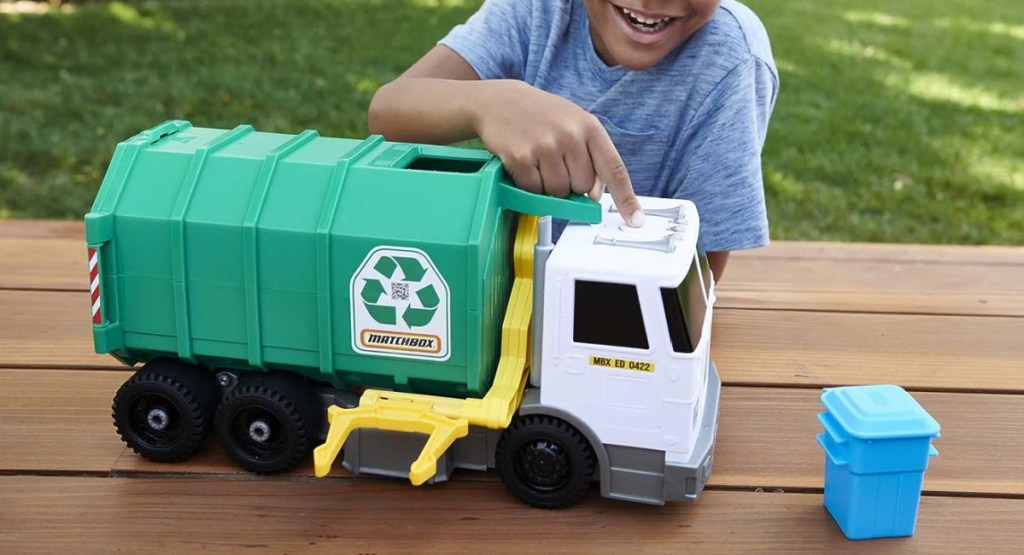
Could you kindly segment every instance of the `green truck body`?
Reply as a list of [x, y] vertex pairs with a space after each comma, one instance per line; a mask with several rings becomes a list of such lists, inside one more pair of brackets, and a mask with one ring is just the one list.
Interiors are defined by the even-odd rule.
[[110, 352], [130, 365], [165, 356], [220, 369], [292, 371], [339, 388], [364, 386], [459, 397], [479, 397], [489, 389], [497, 359], [500, 328], [511, 282], [510, 241], [515, 212], [540, 213], [594, 221], [598, 210], [580, 201], [531, 196], [508, 183], [499, 160], [487, 151], [386, 142], [379, 135], [363, 140], [324, 138], [311, 130], [297, 135], [257, 132], [247, 125], [228, 131], [193, 127], [186, 122], [169, 121], [119, 144], [86, 223], [87, 243], [98, 252], [100, 325], [93, 328], [97, 352]]

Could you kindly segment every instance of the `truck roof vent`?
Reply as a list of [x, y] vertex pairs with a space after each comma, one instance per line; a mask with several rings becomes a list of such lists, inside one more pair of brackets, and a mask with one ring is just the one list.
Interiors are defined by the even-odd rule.
[[660, 239], [650, 240], [625, 240], [600, 236], [595, 237], [594, 242], [595, 245], [603, 245], [652, 250], [669, 253], [674, 252], [675, 248], [675, 237], [672, 235], [667, 235]]
[[[682, 208], [683, 204], [677, 204], [679, 205], [663, 208], [644, 208], [643, 211], [647, 215], [672, 219], [678, 223], [685, 223], [685, 219], [684, 212]], [[617, 213], [620, 211], [613, 203], [609, 209], [609, 213]]]

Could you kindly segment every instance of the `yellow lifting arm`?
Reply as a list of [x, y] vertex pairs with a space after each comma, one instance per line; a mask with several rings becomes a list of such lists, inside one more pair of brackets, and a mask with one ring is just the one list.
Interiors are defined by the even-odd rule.
[[537, 217], [520, 214], [513, 248], [514, 280], [502, 328], [501, 354], [492, 386], [482, 399], [457, 399], [437, 396], [367, 389], [360, 399], [360, 407], [349, 409], [332, 406], [327, 413], [330, 426], [326, 441], [314, 450], [315, 473], [319, 478], [327, 475], [350, 433], [355, 429], [368, 428], [428, 434], [429, 439], [410, 470], [410, 480], [415, 485], [420, 485], [436, 473], [437, 459], [458, 439], [467, 435], [469, 425], [498, 429], [507, 427], [519, 405], [528, 377], [533, 288], [533, 250], [538, 234]]
[[437, 460], [456, 440], [468, 434], [468, 422], [464, 419], [452, 419], [432, 413], [429, 403], [406, 400], [391, 400], [382, 403], [348, 409], [333, 406], [328, 409], [328, 419], [331, 424], [326, 442], [314, 451], [315, 474], [319, 477], [326, 475], [351, 431], [360, 428], [373, 428], [392, 431], [421, 433], [429, 435], [429, 439], [415, 462], [411, 466], [409, 477], [413, 485], [421, 485], [436, 473]]

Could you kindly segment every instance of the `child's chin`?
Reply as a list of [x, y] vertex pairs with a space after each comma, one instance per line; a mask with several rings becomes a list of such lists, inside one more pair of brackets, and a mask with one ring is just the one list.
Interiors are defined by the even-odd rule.
[[634, 71], [640, 71], [649, 69], [657, 64], [666, 56], [668, 52], [661, 49], [648, 51], [638, 51], [633, 48], [619, 48], [612, 52], [616, 64]]

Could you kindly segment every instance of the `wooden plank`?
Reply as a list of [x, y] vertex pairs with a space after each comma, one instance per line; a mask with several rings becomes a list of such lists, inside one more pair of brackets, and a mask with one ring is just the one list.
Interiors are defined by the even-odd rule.
[[571, 553], [674, 552], [755, 553], [775, 552], [884, 553], [1015, 553], [1024, 545], [1024, 500], [928, 497], [922, 499], [916, 534], [910, 538], [876, 540], [869, 544], [847, 541], [822, 506], [821, 495], [736, 492], [710, 492], [695, 505], [645, 506], [590, 497], [574, 509], [544, 512], [521, 505], [505, 491], [487, 484], [457, 483], [414, 490], [384, 481], [338, 480], [323, 482], [268, 480], [157, 480], [82, 478], [0, 477], [0, 495], [4, 500], [4, 530], [0, 535], [0, 551], [17, 553], [54, 552], [73, 544], [78, 551], [176, 552], [237, 553], [241, 551], [387, 553], [433, 552], [444, 553]]
[[[777, 242], [766, 248], [736, 252], [731, 258], [727, 275], [719, 290], [720, 307], [946, 314], [1024, 316], [1024, 247], [982, 247], [801, 242]], [[22, 221], [0, 221], [0, 251], [6, 263], [0, 269], [0, 288], [26, 288], [56, 290], [86, 290], [88, 285], [83, 267], [84, 239], [80, 222]]]
[[760, 308], [975, 315], [1024, 315], [1024, 247], [918, 245], [787, 241], [774, 243], [767, 248], [736, 252], [731, 257], [719, 294], [719, 307]]
[[[718, 290], [718, 306], [726, 308], [790, 309], [945, 314], [1024, 316], [1024, 265], [969, 264], [956, 261], [895, 262], [885, 261], [736, 256], [730, 263], [726, 280]], [[88, 290], [84, 241], [77, 239], [28, 239], [0, 237], [0, 256], [5, 262], [0, 268], [0, 289]]]
[[11, 219], [0, 219], [0, 237], [37, 238], [66, 238], [84, 241], [84, 221], [43, 220]]
[[[833, 242], [827, 241], [775, 241], [765, 248], [737, 251], [731, 257], [731, 262], [758, 259], [866, 260], [898, 262], [960, 262], [968, 264], [1011, 264], [1024, 265], [1024, 248], [1017, 246], [976, 246]], [[84, 241], [84, 226], [81, 221], [6, 219], [0, 219], [0, 237], [39, 238], [63, 238]]]
[[730, 255], [730, 260], [753, 259], [797, 259], [863, 261], [886, 261], [895, 263], [914, 262], [961, 262], [967, 264], [1024, 265], [1024, 247], [1017, 246], [965, 245], [934, 245], [899, 243], [871, 243], [816, 241], [774, 241], [766, 248], [738, 251]]
[[[116, 472], [120, 474], [244, 474], [243, 470], [234, 466], [212, 440], [186, 464], [161, 464], [148, 461], [123, 448], [109, 417], [113, 394], [128, 375], [121, 371], [0, 370], [0, 438], [20, 448], [0, 450], [0, 471]], [[774, 388], [724, 387], [712, 486], [739, 488], [821, 488], [823, 477], [823, 455], [814, 438], [821, 431], [815, 415], [820, 412], [819, 391]], [[943, 437], [934, 444], [941, 452], [926, 472], [925, 491], [1024, 495], [1024, 441], [1006, 441], [1024, 430], [1024, 396], [983, 394], [915, 393], [915, 397], [942, 425]], [[460, 479], [495, 481], [494, 473], [459, 472]], [[312, 465], [308, 462], [292, 475], [312, 477]], [[338, 476], [348, 474], [339, 467]]]
[[[723, 394], [712, 484], [718, 486], [778, 488], [823, 488], [824, 454], [814, 437], [823, 430], [815, 415], [824, 410], [820, 403], [820, 391], [765, 388], [725, 387]], [[949, 492], [1024, 495], [1024, 443], [1018, 436], [1024, 428], [1024, 395], [937, 393], [913, 393], [914, 398], [941, 424], [942, 437], [932, 443], [941, 454], [930, 461], [925, 477], [925, 490], [931, 492]]]
[[[244, 470], [232, 464], [212, 437], [187, 463], [163, 464], [146, 461], [126, 448], [116, 433], [111, 416], [111, 404], [115, 392], [131, 373], [123, 371], [40, 369], [0, 369], [0, 437], [5, 448], [0, 450], [0, 473], [16, 473], [20, 472], [99, 473], [108, 474], [115, 469], [122, 473], [182, 474], [186, 475], [215, 474], [246, 474]], [[312, 463], [308, 461], [306, 466], [292, 472], [294, 476], [313, 477]], [[497, 476], [484, 473], [469, 473], [469, 479], [495, 481]], [[345, 476], [350, 474], [338, 464], [331, 475]]]
[[35, 289], [87, 291], [89, 287], [87, 249], [84, 241], [68, 239], [29, 239], [0, 237], [0, 260], [4, 261], [0, 266], [0, 289]]
[[[960, 245], [929, 245], [902, 243], [868, 243], [821, 241], [774, 241], [766, 248], [738, 251], [731, 256], [738, 258], [797, 258], [826, 259], [883, 259], [896, 261], [919, 260], [935, 260], [940, 261], [961, 260], [979, 263], [1009, 263], [1024, 264], [1024, 249], [1018, 246]], [[0, 237], [31, 237], [84, 239], [84, 222], [77, 220], [54, 220], [0, 219]]]
[[[721, 309], [716, 312], [712, 353], [727, 384], [799, 385], [808, 386], [884, 383], [892, 382], [914, 389], [980, 390], [1024, 392], [1024, 372], [1020, 372], [1024, 358], [1024, 318], [831, 313]], [[123, 368], [113, 358], [93, 353], [87, 293], [20, 291], [0, 291], [0, 304], [6, 317], [0, 321], [0, 366], [13, 367], [35, 366]]]
[[53, 367], [95, 367], [118, 368], [123, 367], [109, 355], [96, 355], [92, 339], [89, 294], [84, 292], [60, 292], [0, 290], [0, 311], [4, 315], [0, 320], [0, 367], [48, 366]]
[[[822, 430], [815, 415], [822, 410], [818, 391], [764, 388], [726, 387], [723, 394], [714, 469], [711, 480], [712, 487], [782, 489], [823, 488], [824, 456], [814, 436]], [[1004, 440], [1024, 431], [1024, 397], [1007, 395], [918, 393], [914, 396], [941, 424], [944, 436], [935, 442], [941, 456], [932, 460], [925, 477], [925, 492], [944, 492], [1024, 495], [1024, 442]], [[186, 465], [168, 465], [150, 462], [127, 450], [115, 463], [113, 471], [119, 475], [169, 473], [241, 474], [246, 472], [233, 465], [218, 447], [208, 447]], [[485, 480], [496, 480], [494, 472], [475, 476], [467, 472], [459, 476]], [[312, 465], [308, 463], [294, 473], [298, 475], [313, 476]]]
[[1021, 370], [1024, 355], [1024, 318], [835, 313], [720, 309], [715, 315], [712, 354], [724, 381], [735, 384], [777, 384], [809, 386], [896, 383], [907, 388], [924, 390], [947, 389], [970, 391], [994, 390], [1024, 393], [1024, 374]]
[[724, 281], [717, 291], [718, 308], [789, 309], [895, 313], [1024, 316], [1024, 264], [973, 264], [961, 261], [889, 261], [798, 258], [738, 257], [730, 261]]
[[14, 370], [0, 370], [0, 445], [0, 472], [29, 471], [36, 472], [61, 471], [109, 473], [114, 462], [126, 448], [112, 427], [111, 402], [114, 393], [126, 377], [125, 373], [117, 372]]

